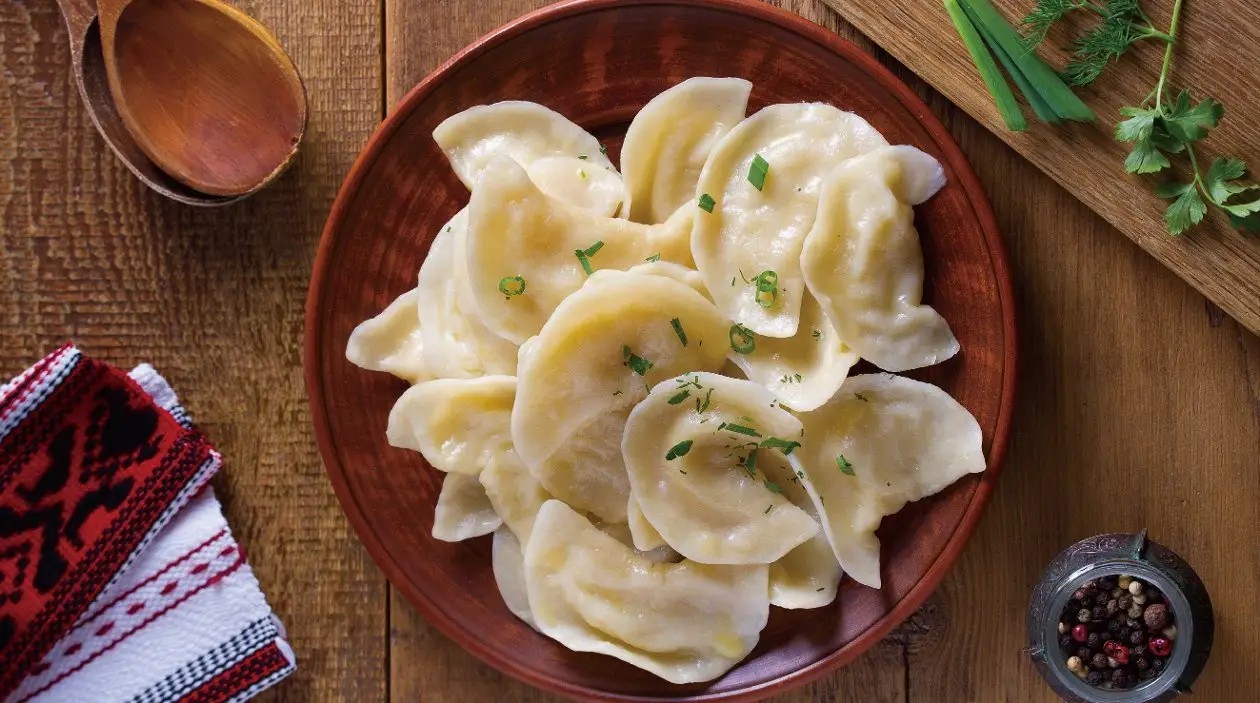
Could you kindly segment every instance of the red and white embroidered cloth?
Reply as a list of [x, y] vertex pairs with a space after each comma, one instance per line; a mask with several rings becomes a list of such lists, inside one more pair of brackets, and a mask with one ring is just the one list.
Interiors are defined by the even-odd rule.
[[0, 700], [4, 703], [87, 703], [193, 701], [209, 703], [246, 700], [293, 672], [294, 656], [226, 522], [208, 483], [222, 459], [190, 421], [168, 384], [147, 364], [128, 373], [86, 357], [67, 344], [0, 389]]

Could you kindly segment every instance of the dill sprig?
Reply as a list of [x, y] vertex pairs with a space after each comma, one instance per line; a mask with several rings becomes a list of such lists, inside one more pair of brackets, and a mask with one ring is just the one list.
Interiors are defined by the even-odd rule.
[[1086, 0], [1038, 0], [1037, 4], [1021, 23], [1029, 30], [1025, 41], [1030, 50], [1045, 40], [1047, 34], [1055, 24], [1074, 11], [1085, 11], [1098, 15], [1100, 19], [1093, 27], [1075, 40], [1072, 47], [1072, 57], [1062, 72], [1063, 79], [1075, 87], [1087, 85], [1099, 77], [1109, 63], [1120, 58], [1135, 44], [1146, 39], [1156, 39], [1171, 43], [1173, 36], [1156, 28], [1137, 0], [1108, 0], [1097, 2]]

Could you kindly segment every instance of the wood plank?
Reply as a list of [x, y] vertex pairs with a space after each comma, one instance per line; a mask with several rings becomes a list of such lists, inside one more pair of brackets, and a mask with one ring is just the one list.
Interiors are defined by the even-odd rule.
[[[1049, 560], [1069, 544], [1093, 534], [1149, 528], [1151, 537], [1185, 556], [1204, 578], [1215, 604], [1219, 634], [1211, 662], [1194, 689], [1204, 701], [1250, 700], [1260, 682], [1260, 673], [1246, 663], [1260, 656], [1260, 633], [1228, 623], [1260, 607], [1260, 554], [1252, 547], [1260, 520], [1260, 484], [1256, 456], [1260, 441], [1260, 339], [1222, 315], [1173, 275], [1116, 234], [1110, 226], [970, 119], [953, 121], [954, 134], [971, 157], [992, 200], [1007, 239], [1020, 306], [1022, 370], [1013, 440], [998, 490], [971, 543], [936, 595], [948, 624], [929, 645], [910, 649], [910, 702], [935, 702], [945, 690], [953, 701], [1058, 701], [1021, 651], [1026, 645], [1024, 614], [1032, 589]], [[1064, 246], [1063, 232], [1073, 232], [1073, 246]]]
[[[1126, 149], [1111, 137], [1120, 106], [1138, 104], [1156, 86], [1162, 54], [1155, 44], [1143, 45], [1080, 94], [1099, 116], [1097, 124], [1053, 127], [1039, 123], [1024, 133], [1008, 133], [939, 0], [825, 0], [846, 19], [1118, 229], [1252, 331], [1260, 333], [1260, 236], [1246, 236], [1231, 228], [1218, 212], [1194, 234], [1179, 238], [1167, 236], [1161, 214], [1166, 203], [1154, 195], [1155, 184], [1170, 178], [1126, 176], [1122, 166]], [[1216, 156], [1237, 156], [1260, 168], [1260, 146], [1253, 137], [1260, 110], [1260, 77], [1254, 70], [1229, 70], [1229, 65], [1251, 66], [1256, 58], [1239, 52], [1260, 44], [1260, 5], [1237, 0], [1229, 2], [1187, 2], [1170, 87], [1192, 87], [1199, 97], [1211, 95], [1228, 105], [1226, 118], [1205, 144], [1203, 161]], [[995, 5], [1015, 22], [1034, 4], [1033, 0], [995, 0]], [[1144, 0], [1157, 26], [1166, 28], [1173, 0]], [[1057, 238], [1063, 246], [1081, 246], [1079, 233], [1061, 230]], [[1173, 172], [1184, 181], [1188, 166], [1178, 162]], [[1063, 52], [1049, 52], [1046, 58], [1061, 62]], [[1056, 32], [1051, 43], [1064, 44], [1065, 38]]]
[[214, 487], [269, 599], [286, 626], [300, 663], [296, 674], [268, 698], [307, 703], [385, 699], [385, 583], [349, 529], [325, 477], [313, 439], [299, 364], [306, 287], [316, 242], [340, 179], [379, 118], [381, 75], [378, 53], [357, 48], [379, 46], [379, 11], [374, 5], [333, 0], [252, 0], [236, 3], [272, 28], [304, 74], [311, 102], [310, 128], [296, 164], [277, 184], [243, 204], [213, 211], [174, 205], [145, 190], [104, 146], [81, 107], [68, 70], [67, 36], [54, 2], [19, 0], [0, 5], [0, 49], [6, 70], [0, 80], [0, 367], [7, 378], [69, 337], [88, 354], [124, 366], [150, 361], [168, 378], [227, 460]]

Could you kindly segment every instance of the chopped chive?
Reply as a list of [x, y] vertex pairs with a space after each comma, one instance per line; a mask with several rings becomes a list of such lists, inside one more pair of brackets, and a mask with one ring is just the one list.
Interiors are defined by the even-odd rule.
[[654, 363], [633, 353], [628, 345], [623, 345], [623, 364], [629, 367], [638, 375], [643, 376], [653, 367]]
[[1008, 130], [1015, 131], [1025, 131], [1028, 127], [1027, 121], [1019, 107], [1016, 97], [1006, 81], [993, 57], [972, 21], [960, 5], [958, 0], [945, 0], [944, 4], [956, 28], [993, 100]]
[[851, 476], [855, 476], [855, 472], [851, 463], [845, 458], [843, 454], [841, 454], [836, 457], [836, 463], [841, 473]]
[[756, 342], [754, 334], [749, 329], [738, 324], [734, 324], [730, 329], [729, 334], [729, 340], [731, 348], [736, 352], [742, 354], [751, 354], [755, 349]]
[[679, 318], [673, 318], [670, 322], [673, 329], [679, 338], [681, 343], [684, 347], [688, 347], [688, 342], [687, 337], [683, 329]]
[[526, 282], [524, 278], [519, 276], [507, 277], [501, 279], [498, 286], [498, 290], [507, 297], [512, 297], [520, 295], [524, 293], [526, 288]]
[[678, 443], [669, 449], [665, 457], [668, 462], [678, 458], [686, 455], [691, 449], [693, 442], [692, 440], [685, 440]]
[[592, 245], [588, 248], [582, 251], [583, 254], [588, 257], [592, 257], [604, 246], [604, 242], [602, 240], [598, 240]]
[[582, 250], [575, 250], [574, 254], [578, 260], [583, 270], [588, 276], [593, 273], [593, 269], [588, 258]]
[[755, 449], [744, 458], [742, 465], [745, 470], [751, 477], [755, 478], [756, 474], [756, 466], [757, 458], [756, 460], [757, 453]]
[[766, 270], [758, 274], [753, 280], [758, 290], [769, 291], [776, 290], [779, 278], [776, 272], [772, 270]]
[[668, 400], [668, 404], [672, 405], [676, 405], [682, 402], [687, 399], [690, 395], [690, 390], [683, 390], [683, 391], [673, 396]]
[[764, 185], [769, 168], [769, 164], [760, 154], [756, 154], [751, 162], [747, 178], [750, 183], [759, 191], [763, 190]]
[[784, 455], [790, 455], [793, 450], [801, 446], [800, 442], [785, 440], [774, 436], [764, 439], [759, 446], [765, 448], [770, 448], [779, 449]]
[[732, 287], [734, 287], [736, 283], [736, 278], [734, 277], [732, 277], [731, 284]]
[[585, 180], [587, 179], [587, 175], [584, 169], [579, 169], [578, 173], [581, 179]]
[[712, 213], [715, 205], [715, 201], [709, 194], [705, 193], [698, 198], [698, 206], [702, 209], [709, 213]]
[[769, 514], [773, 507], [773, 505], [769, 505], [763, 513], [763, 515], [765, 514]]
[[687, 475], [687, 473], [685, 470], [681, 469], [679, 469], [679, 472], [683, 475]]
[[816, 589], [816, 592], [822, 592], [826, 589], [824, 587], [820, 587]]
[[782, 487], [778, 484], [767, 480], [763, 482], [768, 490], [769, 490], [773, 493], [782, 493], [783, 491]]
[[655, 262], [660, 261], [661, 255], [659, 252], [645, 258], [645, 262]]
[[600, 144], [600, 151], [602, 155], [607, 155], [607, 147], [602, 144]]
[[764, 308], [769, 308], [773, 306], [777, 299], [777, 290], [769, 291], [756, 290], [754, 293], [754, 299], [757, 304]]
[[697, 407], [696, 413], [701, 414], [707, 411], [710, 405], [710, 401], [713, 390], [711, 387], [707, 392], [702, 404], [698, 396], [696, 399]]
[[763, 436], [758, 432], [752, 428], [737, 424], [727, 423], [724, 429], [728, 430], [728, 431], [749, 436], [759, 437]]
[[587, 160], [588, 156], [585, 154], [579, 154], [578, 158], [581, 160]]

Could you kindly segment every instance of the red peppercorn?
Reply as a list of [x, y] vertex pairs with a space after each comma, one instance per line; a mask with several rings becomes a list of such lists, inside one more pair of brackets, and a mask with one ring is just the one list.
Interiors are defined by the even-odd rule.
[[1087, 640], [1089, 632], [1087, 627], [1083, 624], [1077, 624], [1072, 629], [1072, 639], [1081, 644]]
[[1111, 656], [1119, 645], [1119, 642], [1112, 640], [1108, 640], [1103, 646], [1103, 651], [1109, 656]]
[[1148, 644], [1149, 651], [1159, 657], [1166, 657], [1171, 653], [1172, 645], [1168, 639], [1161, 637], [1151, 638]]
[[1122, 666], [1128, 664], [1130, 660], [1130, 652], [1129, 648], [1123, 645], [1117, 645], [1113, 651], [1111, 656]]

